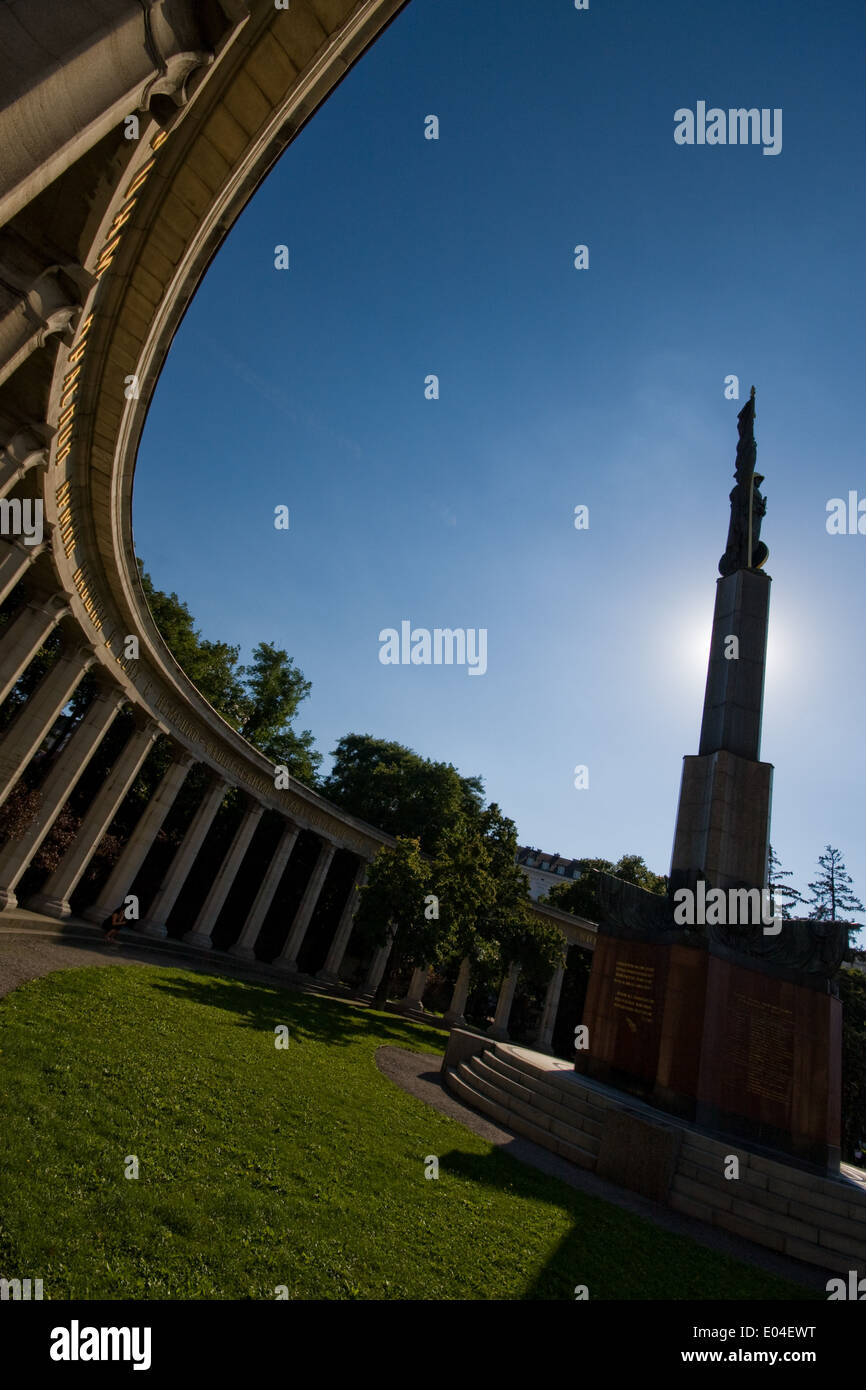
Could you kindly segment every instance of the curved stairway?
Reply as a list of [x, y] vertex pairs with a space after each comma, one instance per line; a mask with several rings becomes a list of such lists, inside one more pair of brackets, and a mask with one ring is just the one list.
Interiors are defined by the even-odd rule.
[[447, 1084], [453, 1093], [494, 1120], [585, 1168], [594, 1169], [597, 1161], [605, 1100], [588, 1092], [577, 1094], [583, 1088], [557, 1085], [555, 1072], [543, 1072], [522, 1056], [520, 1049], [497, 1042], [486, 1050], [468, 1058], [448, 1073]]

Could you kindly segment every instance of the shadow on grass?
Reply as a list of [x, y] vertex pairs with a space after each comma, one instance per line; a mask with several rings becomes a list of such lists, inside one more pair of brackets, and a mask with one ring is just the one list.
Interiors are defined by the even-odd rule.
[[273, 986], [235, 981], [216, 976], [185, 974], [179, 976], [156, 978], [152, 988], [181, 1000], [233, 1014], [244, 1026], [257, 1031], [272, 1031], [277, 1023], [289, 1024], [293, 1041], [349, 1046], [369, 1037], [417, 1049], [424, 1042], [442, 1053], [444, 1040], [442, 1034], [419, 1023], [401, 1019], [392, 1014], [317, 995], [309, 995]]
[[575, 1301], [577, 1286], [586, 1286], [589, 1299], [708, 1300], [725, 1299], [816, 1299], [819, 1293], [703, 1246], [684, 1235], [666, 1234], [652, 1224], [583, 1193], [564, 1191], [557, 1179], [527, 1167], [522, 1161], [501, 1148], [483, 1156], [455, 1149], [439, 1158], [440, 1170], [482, 1186], [514, 1192], [558, 1207], [569, 1216], [570, 1229], [537, 1275], [525, 1270], [526, 1283], [519, 1300]]

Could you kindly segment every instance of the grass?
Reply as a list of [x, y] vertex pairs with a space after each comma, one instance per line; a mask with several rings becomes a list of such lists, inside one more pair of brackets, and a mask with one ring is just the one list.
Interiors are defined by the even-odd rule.
[[[587, 1285], [590, 1299], [779, 1299], [811, 1297], [807, 1291], [674, 1235], [528, 1168], [396, 1087], [377, 1071], [373, 1054], [384, 1043], [440, 1054], [442, 1035], [413, 1022], [324, 999], [175, 969], [117, 966], [57, 972], [15, 990], [0, 1003], [0, 1277], [43, 1278], [45, 1298], [274, 1299], [279, 1285], [294, 1299], [574, 1299], [575, 1285]], [[425, 1158], [439, 1156], [440, 1179], [425, 1180]], [[289, 1046], [276, 1049], [274, 1028], [288, 1025]], [[138, 1180], [123, 1176], [129, 1155], [139, 1159]]]

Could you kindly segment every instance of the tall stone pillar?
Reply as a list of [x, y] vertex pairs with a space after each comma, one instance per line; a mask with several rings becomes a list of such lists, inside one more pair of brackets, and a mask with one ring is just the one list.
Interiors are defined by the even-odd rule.
[[40, 799], [39, 809], [21, 837], [6, 844], [0, 854], [0, 909], [17, 907], [15, 888], [49, 832], [76, 782], [125, 701], [125, 695], [115, 688], [104, 687], [94, 698], [83, 718], [38, 788]]
[[95, 659], [95, 653], [90, 646], [82, 644], [61, 653], [23, 706], [0, 741], [0, 806], [4, 803], [31, 759], [39, 748], [84, 675]]
[[44, 545], [28, 546], [21, 540], [12, 541], [0, 540], [0, 603], [4, 602], [8, 595], [29, 569], [37, 555], [44, 552]]
[[497, 1040], [504, 1041], [508, 1039], [508, 1025], [512, 1006], [520, 971], [520, 965], [512, 964], [502, 983], [498, 999], [493, 1023], [487, 1031], [489, 1036]]
[[286, 868], [299, 833], [298, 827], [287, 821], [273, 857], [236, 943], [230, 947], [229, 954], [248, 960], [255, 960], [255, 945], [265, 918]]
[[471, 977], [471, 963], [468, 957], [462, 961], [449, 1008], [444, 1016], [444, 1022], [449, 1028], [465, 1026], [464, 1012], [469, 993]]
[[298, 956], [323, 885], [334, 856], [337, 846], [329, 841], [324, 841], [317, 860], [285, 944], [277, 959], [272, 963], [274, 968], [293, 974], [298, 974]]
[[23, 673], [38, 650], [60, 620], [69, 614], [69, 607], [65, 596], [58, 594], [46, 599], [35, 599], [28, 603], [10, 625], [0, 647], [0, 701], [4, 700]]
[[545, 1052], [551, 1052], [554, 1031], [565, 970], [565, 962], [560, 962], [554, 971], [547, 988], [541, 1019], [535, 1041], [535, 1046], [538, 1051]]
[[424, 965], [414, 969], [410, 981], [406, 996], [402, 999], [396, 1007], [405, 1012], [423, 1012], [423, 997], [428, 981], [430, 970], [430, 966]]
[[339, 983], [341, 965], [350, 939], [356, 911], [358, 906], [360, 890], [363, 886], [369, 865], [363, 860], [358, 869], [344, 906], [336, 932], [323, 967], [317, 974], [317, 978], [326, 983], [334, 984]]
[[178, 753], [161, 780], [153, 796], [143, 812], [96, 902], [83, 912], [84, 918], [99, 925], [123, 901], [138, 873], [172, 805], [193, 761], [192, 757], [185, 753]]
[[221, 778], [215, 776], [206, 789], [204, 796], [169, 866], [166, 874], [148, 910], [146, 918], [141, 921], [140, 929], [144, 934], [163, 939], [167, 934], [167, 921], [201, 847], [229, 789], [229, 784]]
[[138, 773], [159, 733], [158, 727], [148, 720], [134, 730], [86, 814], [73, 844], [41, 892], [28, 904], [32, 909], [60, 919], [71, 915], [69, 900], [116, 812]]
[[368, 970], [361, 993], [375, 995], [383, 977], [393, 945], [393, 933], [386, 942], [376, 950]]
[[212, 949], [211, 934], [261, 818], [264, 808], [261, 803], [249, 800], [227, 856], [217, 874], [192, 927], [183, 937], [186, 942], [205, 950]]

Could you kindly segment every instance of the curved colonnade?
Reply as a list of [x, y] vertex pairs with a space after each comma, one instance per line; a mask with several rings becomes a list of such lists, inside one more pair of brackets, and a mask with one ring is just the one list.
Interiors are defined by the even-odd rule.
[[[122, 710], [134, 714], [130, 733], [85, 812], [72, 843], [28, 907], [60, 919], [122, 802], [158, 741], [172, 750], [167, 769], [86, 917], [99, 922], [130, 890], [193, 765], [207, 770], [202, 797], [139, 925], [145, 933], [160, 938], [230, 788], [241, 797], [241, 819], [184, 939], [205, 950], [264, 815], [281, 820], [275, 848], [245, 913], [231, 953], [249, 960], [301, 834], [317, 837], [318, 851], [273, 968], [296, 974], [305, 937], [337, 852], [354, 856], [355, 874], [318, 976], [337, 982], [351, 934], [353, 911], [366, 866], [389, 836], [342, 811], [296, 780], [277, 789], [273, 765], [226, 724], [197, 691], [168, 652], [150, 614], [135, 562], [131, 514], [133, 470], [147, 408], [177, 325], [212, 256], [248, 199], [292, 138], [406, 0], [292, 0], [288, 9], [267, 0], [50, 0], [37, 7], [14, 2], [0, 11], [0, 58], [11, 80], [0, 117], [0, 146], [11, 154], [0, 175], [0, 599], [23, 593], [0, 641], [0, 700], [6, 698], [52, 632], [62, 634], [62, 649], [0, 739], [0, 806], [9, 798], [87, 672], [96, 677], [94, 698], [40, 782], [38, 810], [21, 835], [0, 848], [0, 908], [15, 909], [17, 888], [69, 798], [70, 790]], [[568, 940], [592, 948], [593, 929], [562, 913], [534, 908], [559, 924]], [[549, 1047], [562, 975], [552, 978], [538, 1042]], [[517, 976], [504, 983], [494, 1028], [503, 1035]], [[468, 965], [459, 977], [448, 1019], [460, 1019], [469, 981]], [[370, 961], [364, 988], [374, 990], [388, 959], [385, 947]], [[419, 1000], [426, 972], [416, 972], [407, 999]], [[33, 521], [42, 506], [42, 535]]]

